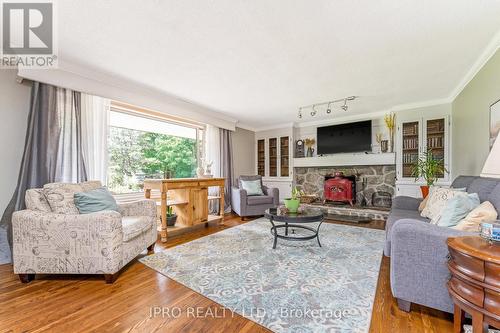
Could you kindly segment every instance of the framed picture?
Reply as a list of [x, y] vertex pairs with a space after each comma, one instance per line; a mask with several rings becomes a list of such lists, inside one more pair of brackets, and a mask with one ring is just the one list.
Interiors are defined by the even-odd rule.
[[489, 139], [490, 145], [490, 149], [491, 149], [500, 131], [500, 100], [498, 100], [490, 106], [490, 141]]

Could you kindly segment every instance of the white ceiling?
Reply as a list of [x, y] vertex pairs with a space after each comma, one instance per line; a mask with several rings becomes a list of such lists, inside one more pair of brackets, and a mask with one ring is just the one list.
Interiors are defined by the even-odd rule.
[[[155, 88], [181, 98], [222, 112], [253, 128], [298, 120], [297, 111], [299, 106], [352, 95], [362, 96], [351, 107], [347, 114], [352, 115], [387, 110], [395, 106], [448, 98], [470, 70], [500, 29], [500, 1], [488, 0], [276, 0], [171, 0], [167, 1], [99, 0], [66, 0], [58, 2], [59, 59]], [[346, 112], [336, 111], [329, 117], [344, 116]]]

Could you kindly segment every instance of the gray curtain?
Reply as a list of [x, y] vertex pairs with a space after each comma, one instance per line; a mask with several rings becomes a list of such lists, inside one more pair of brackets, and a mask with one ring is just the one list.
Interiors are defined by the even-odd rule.
[[1, 219], [0, 226], [6, 228], [9, 244], [12, 244], [11, 226], [11, 219], [13, 212], [25, 208], [24, 196], [27, 189], [41, 187], [47, 183], [59, 181], [70, 182], [78, 182], [86, 180], [86, 174], [83, 159], [81, 140], [81, 98], [80, 93], [67, 89], [60, 88], [38, 82], [34, 82], [32, 86], [30, 107], [23, 155], [17, 184], [14, 194]]
[[220, 142], [221, 174], [225, 179], [225, 191], [224, 195], [225, 203], [224, 212], [231, 212], [231, 190], [233, 183], [233, 159], [232, 136], [232, 131], [225, 129], [220, 129]]

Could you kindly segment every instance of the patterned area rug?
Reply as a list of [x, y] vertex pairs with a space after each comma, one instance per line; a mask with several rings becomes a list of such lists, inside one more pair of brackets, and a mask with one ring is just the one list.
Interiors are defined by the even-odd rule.
[[[142, 263], [173, 279], [220, 304], [276, 332], [365, 332], [369, 329], [384, 241], [384, 231], [324, 223], [321, 227], [320, 238], [323, 248], [319, 247], [315, 239], [305, 242], [294, 242], [279, 240], [276, 250], [272, 249], [273, 237], [270, 232], [269, 220], [262, 218], [257, 220], [213, 234], [141, 259]], [[302, 231], [296, 230], [297, 235]]]

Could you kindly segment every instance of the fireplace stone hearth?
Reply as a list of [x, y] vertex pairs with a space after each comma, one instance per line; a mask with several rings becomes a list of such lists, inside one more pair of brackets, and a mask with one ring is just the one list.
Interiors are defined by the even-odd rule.
[[340, 171], [346, 176], [356, 176], [356, 200], [357, 204], [365, 203], [368, 207], [372, 206], [372, 199], [377, 192], [384, 192], [390, 194], [391, 198], [395, 193], [395, 180], [396, 174], [395, 165], [386, 165], [378, 166], [355, 166], [333, 167], [301, 167], [295, 168], [294, 176], [296, 186], [307, 194], [315, 195], [319, 198], [324, 199], [324, 184], [325, 176], [332, 175]]

